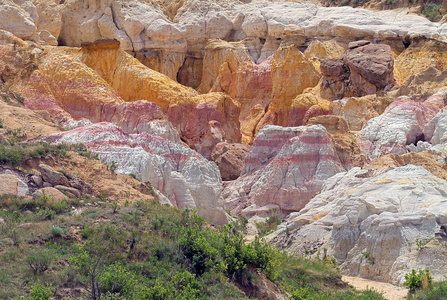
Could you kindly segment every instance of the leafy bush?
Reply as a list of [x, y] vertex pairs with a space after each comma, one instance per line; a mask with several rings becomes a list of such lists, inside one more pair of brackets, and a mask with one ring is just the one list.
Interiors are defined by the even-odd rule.
[[189, 260], [192, 265], [193, 272], [198, 275], [202, 275], [205, 271], [216, 267], [220, 270], [224, 270], [225, 266], [223, 262], [219, 256], [219, 251], [209, 243], [213, 240], [205, 237], [204, 232], [198, 227], [194, 228], [187, 228], [184, 236], [182, 236], [179, 243], [182, 250], [187, 259]]
[[261, 240], [257, 236], [253, 243], [247, 245], [242, 234], [233, 232], [233, 224], [226, 225], [221, 229], [222, 247], [222, 254], [227, 267], [226, 271], [230, 278], [240, 279], [249, 266], [260, 268], [272, 281], [279, 275], [275, 269], [278, 265], [279, 252], [272, 246]]
[[412, 269], [411, 273], [409, 273], [405, 274], [405, 280], [403, 284], [404, 286], [405, 287], [409, 289], [410, 293], [414, 293], [416, 290], [424, 288], [425, 289], [432, 283], [432, 279], [433, 279], [430, 274], [430, 269], [426, 268], [428, 269], [416, 271], [417, 270]]
[[31, 270], [34, 274], [39, 274], [45, 272], [50, 266], [52, 262], [53, 258], [53, 256], [51, 252], [47, 250], [40, 249], [38, 250], [37, 250], [33, 253], [27, 256], [26, 261]]
[[121, 296], [128, 296], [135, 292], [135, 289], [138, 282], [136, 275], [133, 272], [129, 271], [127, 267], [120, 263], [116, 263], [118, 264], [113, 264], [107, 267], [104, 272], [99, 279], [99, 286], [102, 293], [109, 294], [117, 294]]
[[31, 296], [26, 298], [28, 300], [50, 300], [53, 294], [49, 285], [45, 286], [39, 282], [38, 282], [31, 286], [30, 293]]
[[24, 151], [23, 151], [22, 147], [18, 146], [19, 145], [13, 146], [9, 146], [1, 144], [0, 145], [0, 164], [9, 164], [15, 167], [20, 165], [24, 159], [25, 155]]
[[178, 272], [175, 274], [168, 280], [162, 282], [161, 280], [157, 279], [152, 287], [143, 286], [139, 295], [139, 299], [170, 300], [194, 300], [205, 299], [205, 296], [202, 291], [204, 287], [195, 277], [195, 275], [190, 273], [188, 271]]

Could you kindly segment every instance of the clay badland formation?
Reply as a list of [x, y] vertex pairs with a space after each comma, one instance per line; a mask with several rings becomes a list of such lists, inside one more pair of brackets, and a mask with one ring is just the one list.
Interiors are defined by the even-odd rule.
[[[0, 102], [0, 117], [9, 128], [23, 128], [23, 139], [47, 140], [57, 144], [81, 144], [120, 174], [131, 174], [144, 183], [150, 183], [161, 201], [182, 208], [197, 208], [200, 215], [215, 224], [226, 224], [235, 216], [258, 219], [280, 214], [287, 219], [267, 239], [291, 252], [305, 253], [324, 249], [337, 260], [345, 274], [400, 284], [411, 269], [430, 268], [435, 280], [447, 275], [447, 171], [445, 164], [447, 157], [447, 22], [433, 22], [415, 13], [422, 8], [414, 6], [385, 11], [383, 3], [369, 4], [378, 11], [346, 6], [330, 7], [303, 1], [257, 0], [179, 0], [175, 1], [137, 0], [68, 0], [60, 2], [47, 0], [0, 0], [0, 83], [3, 94], [13, 93], [24, 106]], [[46, 165], [58, 163], [43, 161], [29, 166], [36, 174], [28, 182], [16, 174], [4, 174], [0, 187], [15, 195], [28, 195], [41, 187], [94, 195], [101, 187], [80, 178], [68, 178]], [[416, 240], [432, 239], [422, 256], [416, 248]], [[7, 144], [6, 133], [0, 131], [0, 140]]]

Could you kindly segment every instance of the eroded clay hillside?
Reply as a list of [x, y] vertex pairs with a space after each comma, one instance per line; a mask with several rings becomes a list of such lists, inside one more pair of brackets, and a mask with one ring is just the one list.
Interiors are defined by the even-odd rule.
[[[414, 269], [430, 268], [435, 279], [440, 280], [447, 274], [447, 170], [445, 166], [447, 141], [447, 50], [447, 23], [428, 21], [417, 9], [377, 10], [295, 1], [186, 0], [182, 1], [67, 0], [59, 3], [47, 0], [20, 1], [0, 0], [0, 83], [3, 93], [11, 93], [28, 113], [14, 114], [10, 105], [1, 104], [0, 117], [8, 122], [45, 123], [45, 127], [23, 129], [29, 134], [24, 139], [47, 140], [54, 144], [81, 144], [120, 174], [131, 174], [143, 182], [150, 183], [163, 201], [180, 208], [198, 208], [199, 214], [214, 224], [225, 224], [240, 215], [253, 223], [275, 215], [287, 218], [268, 239], [290, 252], [313, 253], [323, 250], [334, 257], [346, 274], [401, 284], [405, 274]], [[422, 255], [415, 243], [430, 240]], [[383, 5], [371, 3], [369, 7], [384, 9]]]

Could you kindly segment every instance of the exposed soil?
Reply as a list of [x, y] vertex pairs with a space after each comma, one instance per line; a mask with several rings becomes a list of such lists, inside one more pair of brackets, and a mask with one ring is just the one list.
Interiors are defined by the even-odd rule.
[[388, 283], [380, 282], [366, 279], [357, 277], [342, 276], [342, 280], [353, 286], [355, 288], [359, 290], [373, 289], [378, 292], [383, 294], [384, 297], [389, 300], [405, 300], [408, 292], [408, 290], [402, 287], [398, 287]]

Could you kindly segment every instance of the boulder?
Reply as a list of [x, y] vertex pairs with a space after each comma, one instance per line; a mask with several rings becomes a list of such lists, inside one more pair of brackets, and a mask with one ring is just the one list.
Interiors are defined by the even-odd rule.
[[221, 176], [223, 181], [228, 181], [237, 179], [240, 175], [244, 162], [245, 158], [249, 152], [251, 147], [245, 144], [230, 144], [223, 142], [217, 144], [214, 148], [211, 155], [211, 159], [216, 163], [219, 168]]
[[424, 134], [427, 141], [433, 145], [444, 144], [447, 142], [447, 112], [444, 107], [435, 117], [428, 122], [424, 129]]
[[5, 195], [12, 196], [25, 196], [28, 192], [28, 185], [21, 180], [19, 178], [12, 174], [0, 174], [0, 195], [7, 194]]
[[323, 97], [331, 100], [336, 99], [340, 99], [346, 96], [351, 97], [359, 97], [371, 94], [375, 94], [378, 90], [391, 89], [394, 85], [393, 71], [394, 59], [392, 55], [390, 46], [383, 44], [372, 44], [368, 41], [357, 41], [349, 44], [348, 49], [341, 58], [330, 58], [321, 60], [320, 69], [323, 76], [321, 83], [321, 94]]
[[143, 182], [149, 182], [170, 200], [172, 205], [182, 208], [192, 208], [197, 207], [199, 214], [214, 224], [224, 224], [228, 222], [227, 216], [223, 208], [223, 200], [221, 195], [222, 185], [219, 170], [215, 163], [207, 160], [195, 151], [191, 149], [163, 138], [144, 133], [130, 135], [111, 123], [102, 122], [86, 126], [69, 131], [46, 136], [51, 140], [57, 143], [84, 143], [93, 154], [97, 154], [100, 160], [109, 165], [113, 164], [117, 166], [115, 172], [122, 174], [135, 174], [137, 178]]
[[344, 74], [348, 75], [349, 74], [349, 70], [347, 66], [344, 63], [342, 58], [328, 58], [326, 59], [322, 59], [320, 63], [320, 70], [322, 74], [328, 77], [340, 77], [344, 75]]
[[31, 38], [36, 32], [37, 28], [34, 22], [37, 15], [30, 15], [31, 10], [29, 13], [26, 9], [27, 5], [31, 9], [37, 10], [30, 0], [22, 1], [22, 6], [18, 5], [12, 1], [2, 0], [0, 3], [0, 29], [8, 31], [20, 38]]
[[51, 167], [45, 164], [40, 164], [39, 167], [43, 180], [53, 185], [59, 185], [70, 186], [70, 183], [68, 179], [63, 173], [56, 171]]
[[83, 180], [77, 177], [75, 177], [70, 179], [70, 184], [72, 188], [74, 188], [83, 194], [96, 195], [97, 193], [91, 185]]
[[[358, 46], [354, 48], [350, 48], [343, 57], [343, 61], [350, 70], [351, 74], [350, 77], [354, 88], [362, 88], [362, 84], [365, 84], [365, 81], [374, 85], [378, 89], [384, 89], [385, 87], [394, 83], [393, 74], [394, 59], [391, 53], [391, 49], [388, 45], [380, 44], [366, 44], [368, 45]], [[369, 91], [362, 91], [366, 93]]]
[[38, 187], [42, 187], [43, 185], [43, 179], [41, 175], [33, 175], [31, 178], [31, 179]]
[[439, 111], [444, 106], [444, 102], [437, 96], [433, 96], [423, 102], [413, 100], [407, 97], [401, 97], [397, 99], [391, 104], [387, 108], [380, 116], [370, 119], [364, 128], [359, 132], [358, 136], [359, 144], [363, 152], [373, 160], [381, 155], [392, 153], [402, 154], [407, 152], [406, 145], [415, 144], [420, 140], [425, 140], [424, 131], [425, 126]]
[[[308, 249], [327, 249], [328, 255], [333, 255], [341, 265], [342, 272], [350, 276], [359, 276], [401, 285], [405, 276], [415, 265], [419, 268], [430, 268], [435, 280], [440, 280], [446, 273], [443, 244], [428, 244], [428, 249], [418, 250], [416, 240], [427, 240], [435, 235], [447, 222], [444, 212], [446, 208], [444, 191], [447, 187], [447, 182], [435, 176], [420, 166], [407, 165], [390, 170], [377, 171], [354, 168], [347, 172], [337, 174], [326, 181], [320, 194], [314, 197], [301, 212], [291, 214], [288, 221], [271, 236], [273, 242], [286, 242], [288, 251], [303, 253]], [[420, 259], [424, 250], [431, 255], [430, 259]]]
[[45, 196], [47, 200], [50, 203], [54, 203], [66, 200], [69, 198], [66, 196], [61, 192], [57, 189], [52, 187], [45, 187], [43, 188], [38, 190], [33, 193], [33, 198], [36, 200], [41, 198]]
[[55, 185], [54, 188], [59, 189], [57, 190], [64, 191], [70, 193], [76, 197], [77, 198], [79, 198], [81, 195], [80, 191], [78, 189], [71, 187], [64, 186], [60, 185]]
[[257, 210], [261, 213], [266, 205], [277, 205], [279, 213], [288, 213], [302, 209], [313, 196], [318, 193], [325, 180], [335, 174], [344, 170], [339, 159], [334, 147], [332, 138], [322, 125], [314, 125], [307, 127], [293, 127], [285, 128], [278, 126], [267, 126], [262, 129], [255, 140], [249, 154], [246, 158], [242, 174], [239, 178], [226, 184], [223, 192], [226, 208], [231, 210], [235, 214], [244, 214], [251, 213], [256, 214]]

